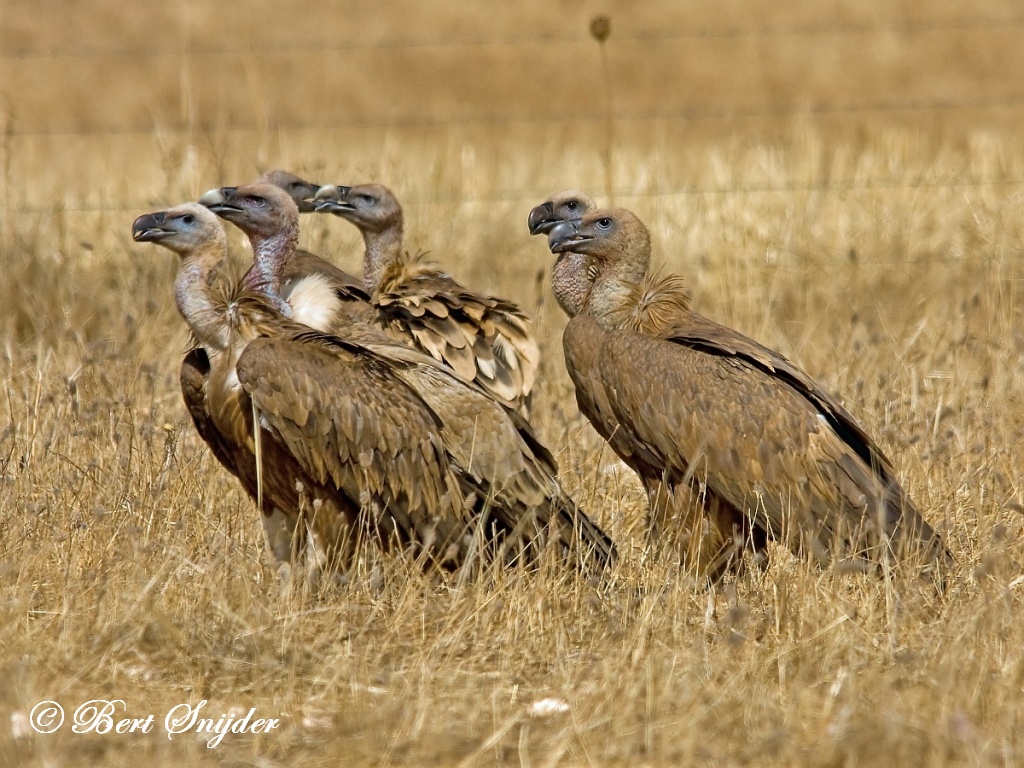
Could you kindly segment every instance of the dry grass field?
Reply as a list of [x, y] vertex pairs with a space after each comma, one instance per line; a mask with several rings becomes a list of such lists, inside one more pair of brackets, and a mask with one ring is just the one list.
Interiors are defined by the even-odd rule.
[[[0, 766], [275, 765], [815, 765], [1024, 765], [1024, 401], [1024, 19], [999, 2], [712, 2], [548, 0], [470, 8], [458, 2], [302, 5], [265, 0], [237, 3], [3, 3], [0, 28]], [[134, 216], [195, 197], [208, 187], [249, 180], [270, 167], [285, 167], [321, 182], [387, 182], [406, 205], [408, 246], [429, 251], [468, 284], [513, 298], [536, 315], [544, 360], [534, 424], [559, 458], [565, 485], [618, 542], [622, 562], [603, 582], [586, 582], [547, 564], [537, 572], [494, 572], [468, 579], [426, 577], [400, 558], [368, 552], [346, 584], [317, 594], [283, 590], [267, 562], [256, 509], [194, 433], [176, 382], [188, 336], [172, 302], [173, 256], [129, 238]], [[842, 400], [887, 450], [919, 507], [944, 536], [960, 564], [942, 595], [909, 577], [836, 573], [775, 550], [765, 573], [748, 572], [710, 591], [688, 581], [661, 553], [644, 550], [644, 501], [637, 484], [579, 415], [561, 359], [562, 315], [546, 287], [551, 255], [525, 231], [528, 209], [552, 192], [572, 185], [634, 209], [651, 227], [659, 261], [687, 277], [697, 309], [787, 354]], [[168, 736], [165, 713], [207, 700], [202, 716], [247, 712], [281, 721], [270, 733]], [[90, 699], [121, 700], [116, 717], [155, 718], [149, 733], [73, 733], [73, 710]], [[358, 233], [342, 221], [304, 219], [303, 245], [358, 270]], [[28, 714], [44, 699], [62, 704], [68, 721], [49, 736], [31, 730]], [[594, 13], [610, 13], [606, 87], [602, 51], [586, 29]], [[245, 268], [241, 238], [231, 232], [234, 270]], [[565, 703], [557, 712], [534, 706], [548, 698]]]

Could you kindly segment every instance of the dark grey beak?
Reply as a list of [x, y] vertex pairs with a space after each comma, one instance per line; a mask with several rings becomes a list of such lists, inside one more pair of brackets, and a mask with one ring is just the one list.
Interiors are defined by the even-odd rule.
[[591, 237], [580, 234], [579, 227], [579, 222], [571, 221], [561, 221], [553, 226], [548, 233], [548, 242], [549, 248], [552, 253], [560, 253], [572, 250], [572, 245], [592, 239]]
[[529, 230], [531, 235], [546, 234], [562, 220], [554, 216], [553, 209], [553, 205], [550, 200], [533, 208], [530, 213], [528, 219]]
[[162, 226], [166, 220], [166, 212], [161, 211], [140, 216], [134, 221], [132, 228], [133, 240], [137, 242], [156, 242], [176, 233], [174, 230]]

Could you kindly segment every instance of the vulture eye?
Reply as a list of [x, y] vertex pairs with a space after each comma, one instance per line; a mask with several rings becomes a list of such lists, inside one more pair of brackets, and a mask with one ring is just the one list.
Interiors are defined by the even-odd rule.
[[603, 217], [596, 222], [597, 228], [604, 230], [610, 229], [612, 227], [613, 221], [610, 217]]
[[187, 214], [179, 218], [186, 225], [190, 225], [195, 222], [195, 218], [192, 214]]
[[570, 201], [566, 203], [566, 208], [570, 211], [575, 211], [578, 207], [577, 201]]
[[263, 198], [258, 196], [249, 196], [245, 198], [247, 203], [255, 207], [260, 208], [265, 207], [267, 201]]
[[376, 199], [369, 195], [361, 194], [357, 196], [357, 200], [362, 203], [368, 206], [372, 206], [376, 203]]

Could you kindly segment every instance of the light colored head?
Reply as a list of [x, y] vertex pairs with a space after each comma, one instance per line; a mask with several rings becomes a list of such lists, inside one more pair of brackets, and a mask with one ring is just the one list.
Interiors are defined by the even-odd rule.
[[132, 232], [133, 239], [137, 242], [150, 242], [155, 243], [176, 253], [185, 259], [213, 245], [222, 252], [227, 242], [222, 224], [210, 210], [196, 203], [187, 203], [176, 207], [139, 216], [133, 223]]
[[287, 229], [298, 227], [298, 209], [291, 196], [279, 187], [266, 183], [256, 183], [239, 187], [225, 187], [206, 193], [200, 201], [218, 216], [236, 225], [251, 238], [270, 238]]
[[552, 276], [553, 291], [560, 305], [571, 317], [586, 310], [605, 312], [614, 309], [612, 305], [630, 289], [635, 288], [647, 273], [651, 250], [648, 230], [635, 214], [623, 208], [609, 208], [590, 212], [577, 222], [565, 221], [554, 226], [549, 233], [549, 246], [552, 252], [559, 255]]
[[389, 189], [380, 185], [369, 184], [351, 187], [330, 185], [321, 187], [315, 197], [315, 211], [320, 212], [328, 212], [348, 220], [364, 232], [379, 233], [402, 225], [402, 209], [396, 198]]
[[591, 197], [585, 193], [578, 190], [566, 190], [555, 195], [550, 199], [533, 208], [529, 214], [528, 221], [529, 230], [531, 235], [548, 234], [555, 226], [564, 221], [578, 221], [586, 214], [596, 209], [596, 205]]

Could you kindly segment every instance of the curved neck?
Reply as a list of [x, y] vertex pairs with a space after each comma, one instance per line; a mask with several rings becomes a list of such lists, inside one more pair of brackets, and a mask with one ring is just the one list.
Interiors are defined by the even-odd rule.
[[230, 334], [224, 313], [223, 302], [215, 296], [212, 285], [226, 253], [226, 243], [221, 241], [206, 244], [190, 254], [180, 267], [175, 282], [175, 301], [178, 309], [200, 344], [214, 350], [222, 351], [227, 348]]
[[244, 286], [264, 298], [276, 309], [286, 316], [291, 316], [291, 308], [282, 296], [283, 275], [295, 252], [298, 243], [299, 227], [297, 221], [268, 236], [250, 233], [249, 237], [254, 256], [254, 263], [243, 279]]
[[570, 318], [576, 316], [582, 312], [586, 305], [589, 292], [592, 286], [586, 275], [588, 264], [587, 257], [574, 253], [568, 252], [559, 256], [554, 265], [551, 276], [552, 290], [557, 302]]
[[364, 287], [371, 296], [376, 292], [386, 271], [400, 257], [403, 237], [403, 226], [400, 221], [380, 231], [362, 230], [365, 247], [363, 265], [363, 275]]

